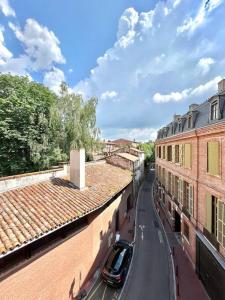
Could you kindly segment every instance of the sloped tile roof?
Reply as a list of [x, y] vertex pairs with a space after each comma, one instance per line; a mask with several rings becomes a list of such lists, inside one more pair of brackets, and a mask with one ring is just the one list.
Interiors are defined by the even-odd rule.
[[119, 168], [106, 163], [92, 164], [86, 165], [86, 188], [80, 191], [72, 186], [68, 178], [57, 178], [20, 188], [8, 191], [0, 194], [0, 255], [8, 252], [53, 230], [97, 208], [101, 206], [108, 201], [132, 181], [132, 172]]
[[133, 162], [137, 161], [138, 160], [140, 159], [136, 156], [128, 153], [118, 153], [115, 155], [117, 155]]

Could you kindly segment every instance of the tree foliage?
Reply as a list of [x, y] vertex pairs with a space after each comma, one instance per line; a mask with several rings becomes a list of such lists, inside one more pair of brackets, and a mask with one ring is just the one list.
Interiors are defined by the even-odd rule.
[[154, 143], [145, 143], [141, 144], [137, 147], [141, 150], [144, 151], [145, 155], [145, 161], [147, 164], [150, 163], [155, 162], [155, 147]]
[[65, 83], [62, 87], [62, 91], [61, 96], [57, 96], [47, 88], [42, 85], [35, 82], [31, 81], [26, 77], [13, 76], [9, 75], [0, 75], [0, 175], [9, 175], [45, 169], [61, 160], [67, 160], [71, 147], [85, 147], [90, 153], [96, 145], [98, 131], [96, 127], [96, 108], [97, 102], [95, 98], [85, 101], [79, 96], [69, 93]]

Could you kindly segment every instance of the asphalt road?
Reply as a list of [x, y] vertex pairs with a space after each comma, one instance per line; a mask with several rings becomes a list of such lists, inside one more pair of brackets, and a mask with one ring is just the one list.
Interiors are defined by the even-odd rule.
[[139, 200], [137, 210], [137, 229], [136, 242], [133, 261], [130, 272], [121, 297], [121, 300], [145, 300], [149, 299], [154, 300], [170, 300], [170, 277], [169, 266], [168, 247], [154, 210], [152, 201], [152, 193], [151, 191], [154, 178], [154, 172], [150, 171], [146, 178], [139, 195]]
[[121, 290], [122, 289], [118, 289], [112, 288], [106, 285], [100, 277], [92, 289], [87, 299], [88, 300], [117, 300], [119, 297]]
[[137, 209], [137, 219], [136, 223], [137, 227], [136, 243], [135, 247], [133, 260], [124, 289], [115, 289], [107, 286], [100, 278], [93, 287], [87, 299], [90, 300], [145, 300], [149, 299], [154, 300], [170, 300], [170, 291], [169, 287], [170, 283], [169, 273], [168, 250], [167, 245], [153, 208], [152, 199], [152, 185], [154, 178], [154, 172], [152, 170], [146, 177], [139, 194], [139, 199]]

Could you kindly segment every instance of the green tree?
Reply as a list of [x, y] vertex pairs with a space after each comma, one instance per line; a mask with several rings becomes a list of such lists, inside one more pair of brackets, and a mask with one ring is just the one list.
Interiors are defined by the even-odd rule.
[[56, 100], [56, 96], [42, 85], [31, 81], [26, 77], [13, 76], [9, 75], [0, 75], [0, 172], [4, 175], [9, 175], [24, 172], [43, 169], [49, 166], [50, 162], [50, 155], [52, 142], [49, 123], [51, 107]]
[[138, 146], [138, 150], [139, 149], [143, 151], [144, 151], [145, 155], [145, 163], [147, 164], [153, 162], [155, 162], [155, 144], [153, 143], [143, 143]]
[[77, 95], [73, 93], [69, 92], [67, 85], [64, 83], [62, 83], [61, 88], [61, 94], [59, 98], [53, 111], [53, 119], [55, 124], [56, 122], [59, 129], [57, 130], [58, 136], [55, 140], [58, 140], [58, 146], [67, 156], [72, 148], [80, 148], [82, 147], [86, 149], [87, 158], [90, 158], [92, 151], [96, 149], [99, 145], [98, 140], [99, 130], [96, 126], [96, 114], [97, 98], [91, 98], [85, 101], [83, 99], [81, 95]]

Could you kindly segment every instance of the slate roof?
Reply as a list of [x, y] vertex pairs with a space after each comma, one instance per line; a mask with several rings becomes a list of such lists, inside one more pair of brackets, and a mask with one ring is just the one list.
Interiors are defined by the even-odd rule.
[[87, 214], [103, 205], [132, 181], [132, 172], [119, 168], [106, 163], [97, 164], [90, 164], [86, 165], [86, 188], [82, 190], [75, 189], [67, 178], [54, 178], [54, 179], [0, 193], [0, 255], [4, 254], [40, 237], [41, 236], [69, 223], [79, 217]]
[[[182, 116], [178, 116], [170, 123], [158, 131], [157, 140], [163, 139], [172, 136], [183, 133], [184, 132], [188, 132], [195, 129], [201, 128], [208, 125], [223, 122], [225, 121], [225, 92], [221, 92], [223, 93], [218, 93], [211, 97], [201, 104], [197, 105], [190, 110]], [[218, 100], [219, 110], [219, 118], [215, 120], [210, 120], [211, 103]], [[192, 118], [192, 122], [191, 127], [188, 128], [188, 119], [190, 115]]]

